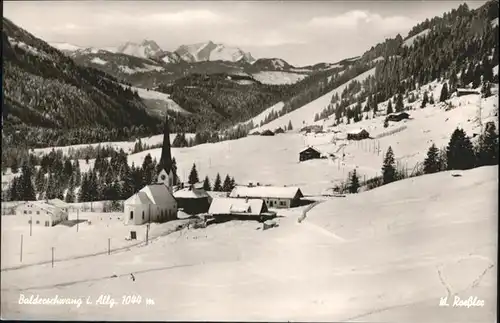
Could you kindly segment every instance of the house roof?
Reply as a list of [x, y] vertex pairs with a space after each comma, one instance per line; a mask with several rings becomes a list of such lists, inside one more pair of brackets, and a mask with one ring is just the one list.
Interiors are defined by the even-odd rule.
[[310, 149], [311, 149], [321, 154], [321, 151], [316, 148], [312, 146], [309, 146], [305, 148], [298, 153], [300, 153], [304, 152]]
[[357, 128], [359, 129], [354, 129], [347, 132], [349, 134], [359, 134], [363, 132], [367, 132], [366, 129], [362, 128]]
[[58, 207], [65, 208], [69, 207], [70, 206], [69, 204], [65, 202], [60, 199], [56, 198], [57, 199], [52, 199], [48, 200], [48, 204], [50, 204]]
[[264, 201], [260, 199], [254, 199], [232, 198], [214, 198], [210, 206], [208, 213], [211, 214], [229, 214], [242, 213], [250, 215], [260, 215], [264, 205]]
[[303, 197], [302, 193], [298, 187], [287, 187], [265, 186], [256, 186], [252, 187], [242, 186], [236, 186], [232, 191], [229, 196], [232, 198], [244, 197], [259, 198], [267, 197], [268, 198], [287, 198], [291, 199], [297, 196], [299, 197]]
[[126, 200], [125, 199], [124, 204], [131, 205], [150, 204], [152, 204], [152, 202], [149, 198], [145, 192], [140, 191], [130, 197]]
[[209, 195], [205, 190], [196, 188], [191, 189], [189, 188], [186, 188], [178, 190], [173, 194], [175, 198], [183, 198], [196, 199], [200, 199], [209, 197]]
[[167, 186], [162, 183], [156, 183], [158, 184], [154, 184], [148, 185], [141, 189], [140, 192], [145, 192], [151, 203], [156, 204], [167, 204], [169, 200], [169, 196], [173, 198], [172, 194]]
[[52, 214], [55, 214], [58, 209], [60, 209], [59, 207], [49, 204], [44, 201], [27, 201], [27, 202], [17, 205], [16, 208], [19, 207], [24, 206], [28, 204], [32, 204], [33, 206], [48, 212]]

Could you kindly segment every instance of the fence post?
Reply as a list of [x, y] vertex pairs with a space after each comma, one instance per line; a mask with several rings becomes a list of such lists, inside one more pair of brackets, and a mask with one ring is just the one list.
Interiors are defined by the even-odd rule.
[[32, 221], [32, 216], [30, 216], [30, 238], [32, 235], [32, 225], [33, 219]]
[[77, 208], [77, 233], [79, 230], [79, 208]]
[[20, 262], [22, 263], [23, 246], [23, 236], [21, 233], [21, 237], [20, 252]]
[[110, 255], [110, 240], [112, 239], [108, 238], [108, 255]]
[[52, 249], [52, 269], [54, 266], [54, 247], [50, 248]]

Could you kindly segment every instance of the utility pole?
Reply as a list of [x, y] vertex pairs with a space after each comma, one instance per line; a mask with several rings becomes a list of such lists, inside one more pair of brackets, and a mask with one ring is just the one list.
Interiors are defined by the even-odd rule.
[[77, 208], [77, 233], [79, 230], [79, 208]]
[[50, 248], [52, 249], [52, 269], [54, 266], [54, 247]]
[[112, 239], [108, 238], [108, 255], [110, 255], [110, 240]]
[[148, 240], [149, 232], [150, 224], [147, 224], [146, 237], [146, 245], [148, 245]]
[[22, 262], [23, 246], [23, 236], [21, 233], [21, 238], [20, 251], [21, 249], [20, 254], [20, 262]]
[[33, 219], [32, 221], [32, 216], [30, 216], [30, 238], [32, 235], [32, 225]]

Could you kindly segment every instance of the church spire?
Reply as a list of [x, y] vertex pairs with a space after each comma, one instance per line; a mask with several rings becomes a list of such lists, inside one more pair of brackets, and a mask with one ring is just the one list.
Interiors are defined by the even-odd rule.
[[160, 164], [160, 170], [164, 170], [169, 174], [172, 168], [172, 158], [171, 153], [170, 138], [170, 134], [168, 122], [168, 113], [165, 118], [163, 143], [160, 161], [159, 166]]

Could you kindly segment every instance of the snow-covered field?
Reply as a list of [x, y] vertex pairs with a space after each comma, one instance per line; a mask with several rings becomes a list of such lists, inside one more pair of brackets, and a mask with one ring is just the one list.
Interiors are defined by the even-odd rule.
[[275, 85], [288, 84], [293, 84], [303, 79], [309, 75], [303, 74], [285, 72], [275, 71], [262, 71], [252, 75], [256, 80], [264, 84], [271, 84]]
[[[497, 271], [497, 204], [498, 167], [492, 166], [459, 172], [462, 177], [452, 177], [457, 172], [445, 172], [401, 181], [364, 193], [325, 201], [308, 212], [305, 221], [297, 223], [298, 212], [278, 219], [279, 227], [263, 231], [258, 223], [233, 221], [196, 230], [185, 229], [154, 240], [147, 246], [130, 247], [127, 251], [59, 262], [52, 268], [51, 263], [1, 272], [2, 318], [17, 319], [154, 320], [222, 320], [424, 322], [491, 322], [495, 320]], [[25, 251], [31, 246], [39, 251], [40, 257], [51, 258], [51, 245], [58, 241], [56, 257], [65, 249], [78, 253], [81, 248], [106, 251], [108, 236], [113, 233], [113, 244], [127, 233], [126, 227], [100, 225], [96, 222], [77, 233], [75, 227], [66, 229], [48, 228], [55, 235], [44, 240], [42, 231], [35, 231], [32, 237], [24, 235]], [[19, 305], [20, 294], [27, 298], [31, 296], [81, 299], [81, 305]], [[2, 230], [12, 230], [12, 242], [7, 234], [2, 242], [2, 267], [5, 250], [16, 260], [19, 247], [19, 233], [23, 228], [2, 225]], [[484, 302], [482, 307], [452, 307], [456, 296], [464, 300], [472, 296]], [[108, 294], [118, 303], [113, 306], [96, 304], [98, 296]], [[142, 296], [141, 304], [122, 305], [122, 298], [128, 295]], [[447, 296], [450, 307], [439, 307], [440, 298]], [[78, 244], [78, 235], [87, 235], [88, 239]], [[36, 239], [36, 245], [30, 244], [29, 239]], [[140, 236], [143, 226], [137, 230]]]
[[96, 57], [92, 59], [91, 62], [94, 63], [101, 65], [104, 65], [108, 63], [107, 61], [102, 59], [98, 57]]
[[232, 128], [236, 128], [239, 125], [243, 124], [247, 124], [251, 122], [255, 125], [259, 125], [261, 121], [264, 121], [267, 116], [272, 112], [276, 112], [276, 113], [280, 112], [283, 108], [284, 107], [284, 103], [282, 101], [266, 109], [258, 115], [255, 117], [245, 122], [242, 122], [237, 125], [236, 125]]
[[286, 127], [291, 119], [292, 124], [295, 129], [300, 128], [306, 125], [313, 123], [315, 114], [318, 113], [318, 114], [330, 104], [332, 96], [337, 92], [340, 96], [343, 90], [354, 80], [361, 82], [369, 76], [375, 74], [375, 68], [370, 70], [343, 84], [317, 99], [283, 116], [276, 119], [262, 127], [256, 128], [255, 131], [260, 131], [268, 129], [274, 130], [279, 127]]
[[172, 111], [179, 112], [187, 114], [191, 113], [180, 107], [174, 100], [170, 99], [170, 95], [165, 93], [160, 92], [136, 87], [131, 87], [132, 89], [137, 91], [139, 96], [143, 99], [157, 101], [162, 107], [167, 102], [167, 109]]
[[127, 66], [120, 65], [119, 68], [121, 71], [128, 74], [141, 73], [153, 71], [160, 71], [164, 70], [164, 68], [160, 66], [155, 66], [148, 64], [143, 64], [144, 67], [140, 68], [139, 67], [133, 68], [133, 69]]

